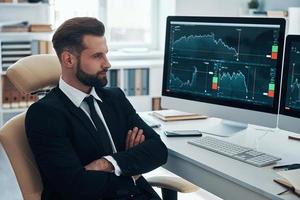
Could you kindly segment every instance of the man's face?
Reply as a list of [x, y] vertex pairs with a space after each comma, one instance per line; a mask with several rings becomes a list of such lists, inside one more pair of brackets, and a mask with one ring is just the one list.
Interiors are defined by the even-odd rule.
[[107, 59], [106, 55], [108, 51], [107, 48], [105, 37], [102, 37], [90, 35], [83, 36], [83, 43], [85, 48], [77, 58], [76, 76], [79, 81], [85, 85], [95, 87], [104, 87], [107, 83], [107, 77], [106, 73], [111, 66]]

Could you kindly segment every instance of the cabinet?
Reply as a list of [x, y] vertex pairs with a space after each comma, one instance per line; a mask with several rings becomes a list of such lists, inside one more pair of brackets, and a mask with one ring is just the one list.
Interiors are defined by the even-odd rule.
[[[52, 36], [52, 32], [28, 32], [18, 28], [12, 29], [7, 32], [3, 27], [10, 24], [16, 24], [21, 22], [25, 22], [25, 24], [53, 24], [53, 15], [54, 17], [53, 6], [47, 0], [39, 3], [29, 3], [25, 2], [19, 3], [15, 0], [11, 2], [9, 3], [0, 3], [0, 26], [1, 30], [0, 35], [0, 103], [0, 126], [13, 116], [25, 110], [27, 106], [26, 102], [31, 102], [35, 100], [34, 96], [27, 96], [27, 97], [16, 92], [9, 83], [6, 77], [6, 69], [12, 64], [21, 58], [30, 55], [41, 53], [50, 53], [52, 48], [49, 42]], [[8, 95], [7, 91], [10, 90]]]
[[[111, 67], [108, 78], [110, 85], [120, 87], [124, 92], [127, 96], [129, 100], [134, 107], [138, 112], [147, 111], [152, 110], [152, 98], [155, 98], [161, 96], [162, 77], [163, 67], [163, 63], [162, 59], [156, 59], [146, 60], [120, 60], [116, 61], [111, 58]], [[111, 85], [116, 82], [112, 81], [112, 70], [116, 70], [118, 74], [117, 77], [117, 84]]]

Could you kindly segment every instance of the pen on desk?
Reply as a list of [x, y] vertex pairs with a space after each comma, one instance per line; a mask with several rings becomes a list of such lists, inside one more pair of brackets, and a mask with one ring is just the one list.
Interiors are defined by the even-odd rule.
[[299, 163], [295, 163], [293, 164], [281, 165], [273, 166], [273, 169], [282, 169], [289, 170], [300, 169], [300, 164]]
[[291, 165], [280, 165], [276, 166], [273, 166], [273, 169], [280, 169], [287, 168]]
[[151, 128], [160, 128], [161, 126], [161, 124], [157, 124], [153, 125], [150, 125]]
[[288, 139], [300, 141], [300, 137], [288, 136]]

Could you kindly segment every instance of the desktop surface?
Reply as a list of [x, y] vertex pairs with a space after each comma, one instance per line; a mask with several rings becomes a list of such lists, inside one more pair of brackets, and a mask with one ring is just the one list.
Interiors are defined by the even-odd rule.
[[[173, 122], [163, 122], [154, 118], [153, 119], [161, 124], [161, 128], [156, 130], [160, 133], [162, 139], [169, 150], [169, 158], [165, 168], [185, 178], [224, 199], [236, 200], [281, 199], [288, 199], [292, 200], [300, 198], [289, 192], [282, 195], [276, 195], [286, 189], [272, 181], [275, 178], [280, 178], [270, 166], [260, 168], [232, 159], [210, 151], [188, 144], [191, 138], [168, 138], [160, 132], [163, 130], [178, 130], [182, 129], [186, 130], [188, 128], [201, 130], [204, 126], [213, 126], [221, 120], [216, 118], [211, 118], [204, 120], [193, 120]], [[283, 164], [300, 163], [300, 158], [298, 155], [300, 151], [299, 141], [288, 140], [287, 135], [292, 134], [289, 132], [276, 130], [258, 126], [250, 126], [240, 133], [228, 138], [221, 138], [224, 140], [247, 147], [253, 148], [266, 153], [277, 156], [283, 159], [276, 164]], [[149, 113], [141, 113], [141, 115], [145, 115], [149, 117]]]

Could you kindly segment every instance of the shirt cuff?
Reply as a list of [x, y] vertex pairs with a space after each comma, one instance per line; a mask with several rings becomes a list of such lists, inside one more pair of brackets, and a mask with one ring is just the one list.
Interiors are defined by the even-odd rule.
[[111, 163], [114, 167], [114, 172], [116, 176], [120, 176], [122, 172], [120, 168], [115, 159], [111, 156], [104, 156], [105, 159]]

